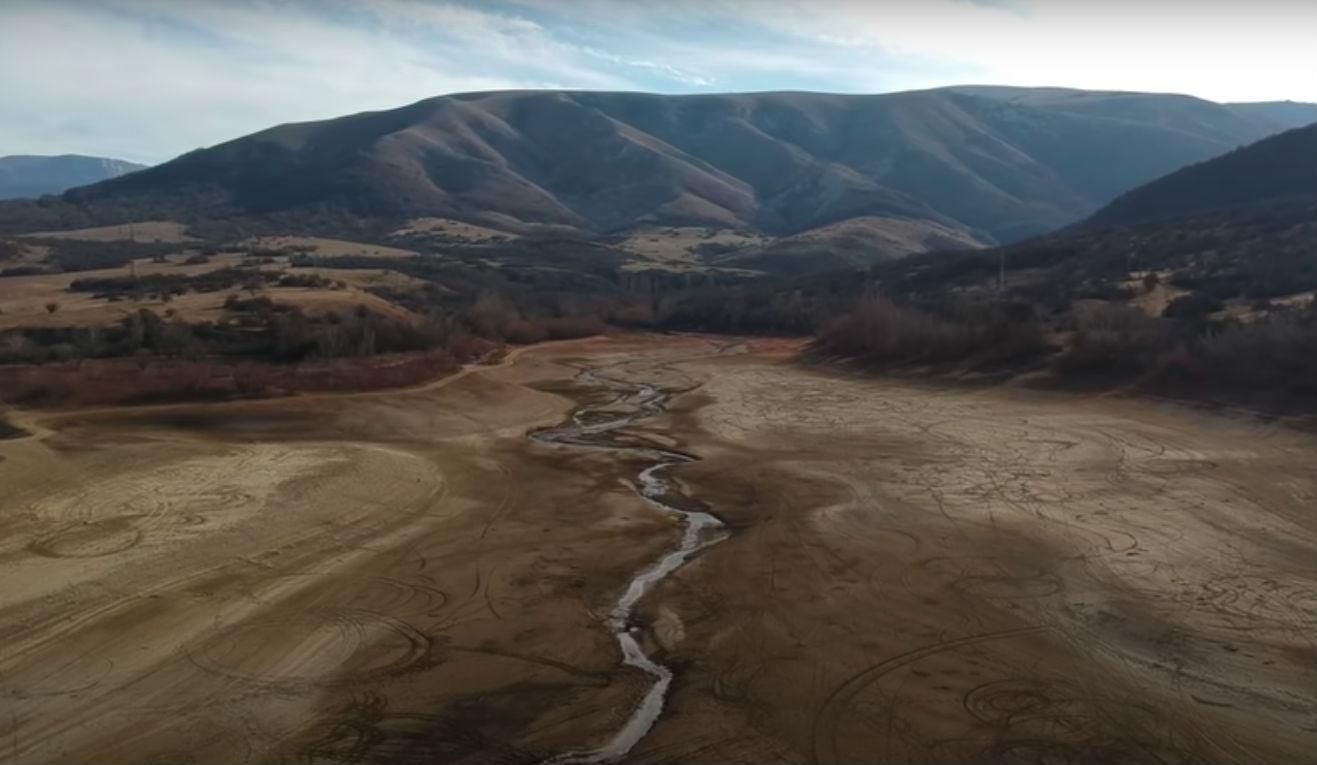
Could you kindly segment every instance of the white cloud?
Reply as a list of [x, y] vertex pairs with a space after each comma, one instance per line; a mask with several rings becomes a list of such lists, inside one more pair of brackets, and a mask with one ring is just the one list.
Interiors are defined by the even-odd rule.
[[1310, 0], [1256, 0], [1249, 5], [1209, 0], [1192, 4], [1175, 0], [979, 0], [825, 0], [803, 3], [786, 0], [500, 0], [332, 0], [6, 0], [0, 7], [0, 153], [82, 152], [153, 161], [280, 123], [388, 108], [442, 93], [509, 88], [557, 87], [664, 91], [802, 89], [872, 92], [974, 82], [1184, 92], [1220, 100], [1317, 99], [1311, 52], [1317, 49], [1317, 3]]
[[1004, 5], [943, 0], [897, 3], [833, 0], [829, 13], [817, 13], [818, 6], [774, 0], [724, 0], [786, 35], [840, 47], [866, 47], [896, 56], [939, 62], [950, 70], [976, 74], [983, 82], [1188, 93], [1218, 100], [1317, 99], [1317, 77], [1313, 76], [1314, 53], [1317, 49], [1317, 3], [1300, 0], [1256, 0], [1250, 3], [1171, 0], [1118, 0], [1098, 1], [1022, 0]]
[[114, 0], [97, 6], [59, 2], [6, 4], [0, 29], [0, 153], [76, 151], [155, 161], [282, 122], [326, 118], [363, 110], [391, 108], [423, 98], [451, 92], [569, 85], [596, 88], [634, 88], [631, 82], [588, 65], [590, 56], [559, 44], [533, 24], [469, 11], [382, 0], [367, 6], [341, 6], [342, 13], [357, 14], [364, 9], [376, 14], [375, 23], [361, 23], [359, 17], [307, 12], [286, 4]]

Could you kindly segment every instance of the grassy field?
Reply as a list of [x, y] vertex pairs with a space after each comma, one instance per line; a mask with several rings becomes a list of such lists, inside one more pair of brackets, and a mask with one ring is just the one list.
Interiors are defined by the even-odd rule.
[[720, 229], [711, 229], [699, 227], [656, 227], [631, 231], [617, 246], [636, 258], [627, 266], [632, 270], [655, 268], [678, 271], [703, 268], [704, 261], [715, 254], [763, 244], [769, 240], [761, 236]]
[[199, 241], [187, 235], [185, 225], [169, 221], [144, 221], [134, 223], [61, 231], [39, 232], [26, 235], [35, 238], [44, 238], [107, 242], [112, 241], [183, 243]]
[[517, 234], [474, 224], [443, 218], [428, 217], [411, 220], [408, 225], [394, 232], [394, 236], [430, 235], [434, 237], [456, 241], [478, 243], [500, 238], [509, 239], [518, 238]]
[[[113, 301], [85, 292], [70, 291], [69, 286], [77, 280], [146, 277], [154, 275], [195, 276], [246, 265], [263, 272], [315, 275], [344, 284], [342, 289], [265, 286], [251, 296], [263, 295], [279, 303], [296, 306], [314, 315], [332, 311], [350, 311], [361, 305], [382, 316], [409, 318], [408, 311], [365, 290], [375, 286], [402, 291], [417, 289], [421, 281], [386, 269], [293, 268], [286, 257], [277, 257], [267, 262], [252, 265], [244, 254], [224, 253], [210, 256], [207, 263], [188, 263], [186, 253], [168, 257], [163, 263], [145, 259], [117, 268], [69, 273], [54, 273], [0, 278], [0, 329], [27, 327], [92, 327], [110, 325], [144, 308], [190, 322], [217, 321], [221, 316], [227, 295], [241, 292], [240, 288], [209, 293], [188, 292], [166, 301], [154, 296]], [[332, 242], [332, 249], [389, 258], [410, 256], [406, 251], [347, 242], [286, 237], [279, 240]]]
[[327, 257], [354, 256], [382, 258], [404, 258], [416, 255], [416, 251], [375, 244], [317, 237], [295, 236], [256, 237], [239, 244], [254, 250], [296, 250]]

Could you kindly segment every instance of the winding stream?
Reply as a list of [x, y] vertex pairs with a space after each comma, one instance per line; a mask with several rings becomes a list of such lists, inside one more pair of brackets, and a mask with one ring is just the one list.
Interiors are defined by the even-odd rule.
[[678, 517], [685, 527], [679, 545], [634, 576], [604, 621], [618, 642], [626, 666], [636, 667], [655, 680], [621, 729], [602, 747], [590, 751], [569, 753], [549, 759], [545, 765], [566, 765], [570, 763], [607, 763], [623, 758], [648, 733], [661, 713], [673, 675], [671, 669], [649, 657], [640, 645], [641, 628], [632, 621], [634, 608], [653, 586], [681, 567], [692, 555], [727, 538], [722, 522], [710, 513], [684, 509], [677, 504], [697, 504], [675, 490], [661, 474], [670, 467], [698, 460], [694, 455], [654, 446], [618, 442], [615, 432], [637, 421], [664, 412], [673, 397], [692, 390], [665, 390], [657, 387], [604, 376], [592, 369], [580, 372], [576, 381], [617, 390], [619, 395], [604, 405], [579, 407], [564, 424], [530, 434], [531, 440], [580, 448], [599, 449], [648, 460], [651, 464], [639, 472], [632, 486], [642, 498], [661, 512]]

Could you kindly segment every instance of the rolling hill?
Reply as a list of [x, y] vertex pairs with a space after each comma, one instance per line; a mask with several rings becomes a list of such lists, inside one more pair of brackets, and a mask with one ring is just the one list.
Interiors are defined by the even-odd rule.
[[1288, 198], [1317, 197], [1317, 123], [1277, 135], [1211, 160], [1184, 168], [1122, 195], [1093, 216], [1091, 222], [1097, 224], [1117, 224], [1169, 218], [1241, 205], [1250, 205]]
[[146, 166], [121, 160], [74, 155], [48, 156], [17, 155], [0, 157], [0, 199], [33, 198], [48, 194], [57, 194], [72, 188], [86, 185], [145, 169]]
[[[590, 92], [495, 92], [433, 98], [394, 110], [274, 128], [187, 155], [148, 170], [67, 192], [60, 204], [11, 203], [0, 207], [0, 228], [9, 232], [165, 218], [190, 222], [229, 218], [278, 218], [285, 227], [313, 228], [328, 221], [398, 221], [433, 215], [520, 233], [541, 230], [592, 235], [655, 225], [693, 225], [751, 231], [780, 240], [860, 218], [869, 224], [844, 228], [851, 241], [881, 257], [893, 242], [963, 242], [970, 246], [1019, 240], [1084, 218], [1118, 194], [1177, 168], [1218, 155], [1278, 131], [1294, 110], [1269, 110], [1265, 119], [1229, 106], [1178, 95], [967, 87], [871, 96], [792, 93], [675, 96]], [[872, 222], [898, 221], [893, 233]]]

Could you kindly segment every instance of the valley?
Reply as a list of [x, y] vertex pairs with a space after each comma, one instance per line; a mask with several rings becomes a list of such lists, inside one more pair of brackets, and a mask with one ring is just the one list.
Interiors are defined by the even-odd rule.
[[635, 3], [618, 0], [10, 1], [0, 10], [0, 497], [0, 765], [1317, 765], [1317, 81], [1310, 76], [1317, 4], [943, 0]]
[[[1317, 746], [1317, 604], [1314, 436], [1282, 422], [1228, 417], [1136, 399], [854, 376], [800, 363], [801, 341], [673, 335], [617, 334], [517, 348], [500, 361], [408, 389], [199, 404], [9, 411], [19, 437], [0, 441], [0, 679], [0, 750], [7, 762], [479, 763], [585, 761], [619, 740], [663, 674], [624, 665], [619, 634], [671, 678], [651, 725], [613, 754], [629, 762], [1223, 763], [1304, 761]], [[704, 512], [722, 525], [619, 613], [630, 585], [683, 546], [684, 521]]]

